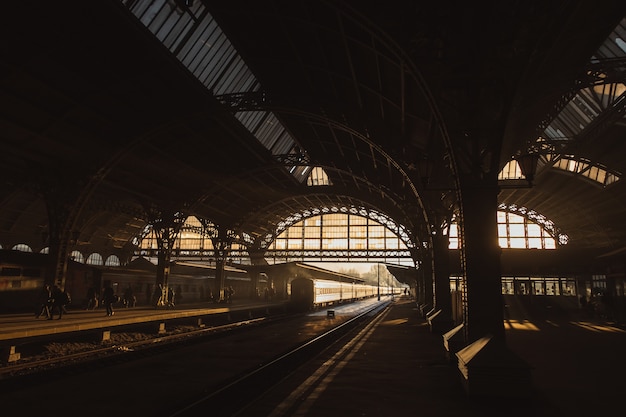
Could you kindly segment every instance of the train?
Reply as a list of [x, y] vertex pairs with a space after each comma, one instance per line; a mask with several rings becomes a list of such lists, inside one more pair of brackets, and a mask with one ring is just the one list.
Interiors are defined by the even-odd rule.
[[[224, 270], [224, 286], [234, 289], [234, 299], [264, 299], [268, 301], [287, 301], [300, 310], [320, 307], [372, 297], [378, 295], [378, 286], [365, 284], [358, 278], [296, 262], [268, 266], [253, 279], [246, 265], [225, 265]], [[118, 307], [156, 305], [155, 299], [160, 291], [156, 282], [157, 266], [147, 258], [139, 257], [124, 266], [89, 265], [69, 260], [64, 287], [71, 295], [72, 303], [67, 307], [72, 309], [95, 308], [89, 293], [101, 294], [104, 287], [111, 286], [119, 300]], [[45, 282], [51, 281], [49, 255], [5, 250], [0, 250], [0, 313], [13, 313], [34, 312], [38, 294]], [[166, 285], [175, 290], [175, 305], [207, 301], [218, 301], [222, 298], [215, 293], [215, 266], [192, 262], [174, 261], [169, 264], [169, 272]], [[379, 291], [388, 293], [391, 288], [381, 286]]]
[[[102, 285], [109, 285], [113, 287], [116, 294], [124, 301], [126, 294], [131, 293], [138, 305], [152, 305], [156, 304], [155, 294], [159, 292], [156, 282], [156, 265], [144, 258], [137, 258], [125, 267], [100, 268]], [[215, 289], [215, 267], [210, 265], [175, 261], [170, 263], [168, 277], [166, 285], [174, 290], [176, 304], [206, 301], [219, 300], [219, 296], [213, 293]], [[224, 269], [224, 285], [233, 289], [236, 297], [245, 298], [250, 297], [252, 289], [251, 280], [246, 270], [226, 265]], [[258, 285], [265, 285], [263, 276], [259, 281]]]
[[306, 277], [297, 277], [290, 281], [290, 301], [293, 308], [297, 310], [304, 311], [311, 310], [322, 307], [365, 299], [371, 297], [378, 296], [380, 290], [382, 290], [387, 294], [391, 292], [399, 293], [399, 289], [390, 289], [353, 281], [351, 282], [339, 281]]
[[[92, 292], [100, 295], [104, 286], [111, 286], [123, 305], [126, 301], [125, 296], [131, 292], [134, 299], [133, 305], [153, 305], [155, 295], [157, 267], [147, 259], [139, 257], [125, 266], [108, 267], [69, 261], [64, 287], [71, 295], [70, 309], [90, 307], [88, 294]], [[0, 250], [0, 313], [21, 313], [35, 311], [37, 296], [45, 282], [51, 282], [49, 255], [16, 251]], [[214, 300], [219, 298], [212, 296], [215, 289], [215, 266], [178, 262], [171, 262], [167, 283], [176, 293], [177, 304]], [[253, 289], [248, 271], [228, 265], [224, 267], [224, 285], [234, 289], [235, 298], [249, 298]], [[267, 285], [267, 276], [261, 274], [256, 285], [262, 288]]]

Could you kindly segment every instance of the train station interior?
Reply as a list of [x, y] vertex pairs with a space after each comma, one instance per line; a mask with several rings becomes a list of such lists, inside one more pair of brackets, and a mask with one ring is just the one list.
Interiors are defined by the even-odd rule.
[[[382, 264], [386, 280], [412, 296], [413, 310], [439, 339], [442, 352], [453, 356], [467, 392], [481, 397], [526, 395], [532, 382], [532, 369], [509, 344], [510, 315], [531, 307], [626, 329], [626, 186], [622, 180], [626, 163], [626, 1], [437, 1], [125, 0], [74, 1], [61, 2], [12, 2], [3, 7], [0, 81], [2, 137], [0, 143], [0, 314], [15, 313], [44, 282], [69, 288], [93, 269], [112, 278], [133, 272], [159, 286], [189, 265], [214, 270], [213, 288], [192, 289], [199, 300], [210, 290], [219, 301], [224, 297], [224, 276], [241, 273], [253, 280], [253, 298], [269, 287], [283, 300], [289, 297], [289, 282], [306, 268], [349, 262], [373, 265], [379, 284]], [[73, 295], [77, 303], [85, 302], [80, 285]], [[575, 350], [562, 356], [579, 361]], [[536, 340], [517, 345], [532, 349]], [[146, 304], [154, 287], [148, 286]]]

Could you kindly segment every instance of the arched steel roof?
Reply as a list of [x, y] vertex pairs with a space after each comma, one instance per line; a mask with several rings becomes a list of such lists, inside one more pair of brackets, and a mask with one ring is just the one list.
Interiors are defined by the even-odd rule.
[[[571, 92], [599, 79], [588, 74], [610, 74], [610, 81], [624, 83], [624, 60], [590, 60], [626, 14], [624, 2], [610, 1], [600, 7], [585, 1], [480, 2], [480, 7], [470, 3], [394, 1], [382, 5], [358, 1], [266, 1], [190, 2], [175, 1], [161, 2], [171, 16], [189, 16], [191, 24], [199, 24], [198, 13], [212, 16], [256, 79], [241, 79], [248, 89], [238, 96], [211, 89], [162, 42], [175, 28], [158, 38], [132, 11], [151, 2], [109, 0], [94, 2], [44, 2], [33, 7], [14, 1], [4, 9], [0, 91], [2, 95], [0, 173], [4, 182], [0, 196], [0, 244], [24, 243], [44, 248], [51, 214], [70, 221], [75, 244], [103, 252], [129, 252], [132, 240], [156, 213], [183, 211], [259, 238], [274, 230], [279, 221], [292, 213], [328, 205], [365, 206], [384, 213], [422, 239], [429, 210], [440, 210], [442, 194], [456, 186], [456, 170], [465, 168], [463, 149], [468, 146], [499, 150], [498, 167], [502, 167], [518, 152], [524, 152], [559, 113]], [[622, 180], [605, 189], [548, 168], [539, 171], [531, 188], [503, 188], [498, 202], [527, 207], [554, 221], [576, 246], [606, 252], [626, 247], [625, 188]], [[602, 163], [616, 172], [626, 173], [623, 111], [613, 108], [600, 128], [561, 150]], [[309, 187], [289, 167], [323, 166], [333, 186]], [[240, 121], [246, 116], [262, 117], [266, 125], [279, 122], [284, 129], [262, 141]], [[427, 186], [423, 182], [419, 164], [426, 159], [433, 162]], [[495, 120], [504, 123], [504, 137], [492, 137]]]

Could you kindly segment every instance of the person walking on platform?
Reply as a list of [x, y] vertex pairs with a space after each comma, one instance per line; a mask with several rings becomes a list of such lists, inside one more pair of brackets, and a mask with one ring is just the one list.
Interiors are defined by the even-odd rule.
[[168, 308], [174, 308], [175, 306], [175, 299], [176, 293], [173, 287], [168, 287], [167, 305]]
[[51, 296], [52, 304], [50, 308], [50, 314], [48, 318], [50, 320], [52, 320], [54, 315], [55, 309], [58, 313], [58, 317], [59, 321], [62, 318], [64, 310], [63, 308], [64, 304], [65, 296], [62, 290], [55, 284], [52, 288], [51, 292]]
[[93, 286], [87, 290], [87, 302], [86, 309], [89, 310], [94, 310], [98, 307], [99, 303], [98, 298], [98, 294]]
[[224, 298], [226, 303], [232, 303], [232, 297], [234, 294], [234, 290], [232, 286], [227, 286], [229, 287], [225, 287], [224, 292]]
[[127, 308], [136, 306], [136, 299], [131, 286], [130, 283], [124, 293], [124, 306]]
[[66, 290], [65, 289], [62, 293], [62, 304], [61, 308], [62, 308], [64, 314], [67, 314], [68, 312], [67, 307], [70, 303], [71, 305], [71, 297], [70, 293]]
[[115, 302], [117, 298], [115, 294], [114, 293], [113, 288], [109, 285], [107, 285], [104, 290], [103, 293], [103, 300], [105, 307], [107, 315], [107, 316], [111, 316], [114, 315], [113, 307], [113, 303]]
[[51, 289], [49, 284], [45, 284], [41, 291], [39, 293], [37, 297], [37, 309], [35, 313], [35, 318], [39, 318], [41, 315], [45, 315], [46, 318], [50, 318], [50, 314], [49, 305], [51, 302]]

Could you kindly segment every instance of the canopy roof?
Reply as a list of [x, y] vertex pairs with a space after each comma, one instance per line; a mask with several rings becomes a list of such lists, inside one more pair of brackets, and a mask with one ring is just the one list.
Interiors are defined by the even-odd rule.
[[[0, 243], [5, 247], [17, 243], [43, 248], [51, 227], [48, 214], [68, 221], [77, 245], [87, 251], [131, 252], [133, 240], [147, 224], [178, 212], [193, 215], [248, 236], [256, 241], [272, 233], [287, 216], [327, 207], [362, 207], [384, 213], [413, 233], [417, 242], [437, 211], [455, 206], [447, 197], [458, 184], [457, 171], [474, 166], [463, 150], [502, 170], [516, 155], [542, 151], [532, 187], [519, 188], [519, 181], [503, 182], [498, 201], [506, 208], [531, 210], [553, 221], [575, 247], [607, 253], [626, 248], [626, 189], [620, 176], [626, 172], [624, 106], [626, 3], [619, 1], [604, 2], [602, 9], [587, 1], [483, 2], [479, 3], [394, 1], [381, 6], [370, 2], [292, 1], [108, 1], [42, 2], [35, 7], [17, 1], [5, 6], [0, 86], [2, 96], [0, 174], [5, 182], [0, 192]], [[313, 167], [322, 167], [330, 185], [308, 186], [307, 177]], [[614, 176], [613, 183], [593, 181], [588, 174], [595, 166]]]

